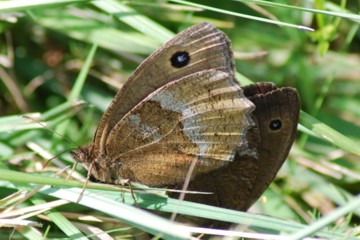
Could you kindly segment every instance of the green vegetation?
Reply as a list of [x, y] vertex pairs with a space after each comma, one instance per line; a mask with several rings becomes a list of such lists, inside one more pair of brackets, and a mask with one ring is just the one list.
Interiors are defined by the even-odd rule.
[[[177, 226], [163, 212], [193, 215], [240, 223], [241, 232], [284, 235], [290, 235], [289, 239], [301, 239], [305, 236], [317, 236], [330, 239], [355, 239], [359, 237], [360, 197], [360, 15], [359, 1], [331, 1], [319, 0], [297, 1], [202, 1], [190, 2], [177, 0], [169, 1], [121, 1], [30, 0], [26, 1], [0, 1], [0, 238], [23, 239], [58, 238], [84, 239], [96, 236], [104, 238], [108, 235], [115, 239], [132, 238], [153, 234], [159, 238], [188, 238], [192, 235], [210, 239], [214, 234], [202, 235], [194, 229]], [[140, 190], [135, 193], [136, 201], [140, 208], [135, 207], [134, 201], [126, 186], [115, 186], [89, 182], [81, 200], [77, 203], [87, 171], [79, 165], [71, 175], [73, 180], [66, 180], [74, 163], [68, 151], [76, 146], [32, 121], [21, 116], [25, 115], [39, 120], [80, 146], [90, 142], [102, 114], [117, 91], [142, 60], [177, 32], [202, 21], [209, 21], [227, 33], [232, 42], [240, 83], [271, 81], [280, 86], [292, 86], [298, 89], [303, 104], [297, 139], [288, 158], [275, 181], [248, 213], [236, 212], [167, 198], [161, 189]], [[61, 154], [47, 165], [43, 172], [42, 167], [48, 159]], [[275, 4], [271, 2], [286, 2], [290, 5]], [[217, 234], [232, 234], [229, 230]], [[143, 191], [156, 193], [151, 196]]]

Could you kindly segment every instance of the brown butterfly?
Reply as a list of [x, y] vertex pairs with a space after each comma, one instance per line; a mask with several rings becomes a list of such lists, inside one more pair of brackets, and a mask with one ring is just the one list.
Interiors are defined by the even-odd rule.
[[[196, 191], [211, 192], [214, 194], [187, 194], [185, 199], [190, 201], [237, 210], [246, 211], [260, 196], [265, 190], [274, 178], [288, 155], [290, 149], [294, 140], [299, 117], [300, 107], [300, 102], [298, 94], [296, 90], [288, 87], [278, 88], [273, 83], [259, 83], [243, 87], [244, 93], [255, 105], [257, 109], [252, 113], [252, 117], [256, 125], [247, 132], [248, 148], [253, 151], [245, 151], [240, 147], [237, 152], [234, 160], [226, 166], [208, 173], [198, 175], [189, 185], [189, 190]], [[196, 219], [199, 224], [208, 225], [210, 221]], [[170, 193], [173, 197], [177, 197], [177, 193]]]
[[73, 153], [73, 157], [84, 165], [93, 176], [101, 181], [111, 183], [118, 183], [120, 177], [152, 186], [164, 186], [183, 182], [192, 162], [196, 160], [196, 167], [192, 176], [209, 172], [222, 167], [233, 161], [237, 150], [242, 148], [243, 154], [256, 155], [255, 149], [248, 148], [246, 131], [255, 124], [250, 116], [254, 108], [254, 104], [245, 96], [234, 76], [234, 68], [232, 54], [229, 41], [223, 33], [208, 23], [202, 23], [189, 28], [177, 35], [145, 60], [135, 71], [125, 84], [118, 92], [101, 119], [95, 134], [93, 142], [84, 147], [80, 147]]

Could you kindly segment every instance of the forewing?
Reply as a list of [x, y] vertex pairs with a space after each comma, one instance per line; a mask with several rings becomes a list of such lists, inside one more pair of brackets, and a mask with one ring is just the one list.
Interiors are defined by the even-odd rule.
[[[145, 60], [136, 70], [128, 80], [124, 86], [119, 90], [114, 99], [100, 121], [99, 125], [95, 134], [94, 141], [95, 151], [104, 156], [105, 150], [105, 142], [110, 132], [119, 121], [132, 109], [140, 102], [153, 92], [170, 82], [178, 80], [183, 77], [206, 70], [215, 69], [224, 71], [233, 76], [233, 61], [229, 42], [224, 34], [209, 23], [202, 23], [189, 28], [177, 35]], [[191, 61], [185, 66], [181, 67], [174, 67], [170, 59], [178, 52], [188, 52]]]
[[172, 184], [183, 181], [192, 160], [197, 160], [196, 173], [210, 171], [225, 165], [234, 158], [237, 147], [246, 145], [245, 134], [252, 122], [249, 117], [254, 105], [245, 96], [233, 76], [226, 72], [215, 70], [207, 70], [190, 75], [169, 83], [155, 91], [126, 114], [115, 126], [109, 134], [106, 144], [106, 155], [110, 164], [119, 160], [119, 174], [123, 177], [150, 185], [157, 185]]

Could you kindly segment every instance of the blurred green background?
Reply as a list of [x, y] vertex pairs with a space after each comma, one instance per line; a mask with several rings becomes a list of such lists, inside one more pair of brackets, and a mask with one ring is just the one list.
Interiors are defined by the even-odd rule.
[[[21, 116], [25, 115], [34, 116], [81, 146], [91, 141], [100, 118], [115, 94], [133, 71], [146, 57], [174, 35], [187, 27], [203, 21], [211, 22], [227, 34], [231, 40], [241, 83], [271, 81], [280, 86], [291, 86], [298, 89], [302, 104], [302, 114], [297, 138], [289, 157], [275, 182], [266, 192], [263, 199], [254, 206], [251, 211], [282, 218], [291, 219], [307, 224], [333, 211], [337, 206], [345, 204], [360, 192], [360, 60], [359, 1], [287, 1], [286, 6], [274, 6], [256, 5], [247, 1], [198, 1], [189, 3], [184, 1], [66, 1], [0, 1], [0, 188], [0, 199], [12, 198], [3, 201], [3, 210], [14, 205], [19, 199], [10, 194], [30, 187], [14, 177], [1, 177], [3, 169], [18, 172], [35, 172], [43, 176], [51, 176], [60, 169], [74, 163], [68, 153], [61, 154], [60, 159], [49, 164], [45, 173], [41, 173], [41, 165], [53, 156], [76, 146]], [[360, 210], [344, 216], [328, 227], [345, 232], [353, 230], [352, 235], [360, 230], [353, 227], [359, 224]], [[45, 222], [51, 226], [50, 236], [64, 237], [70, 235], [55, 223]], [[64, 209], [73, 213], [88, 212], [74, 204], [74, 208]], [[31, 237], [17, 228], [13, 238]], [[308, 31], [284, 24], [310, 27], [315, 31]], [[31, 198], [19, 206], [35, 204]], [[95, 56], [91, 56], [93, 43], [97, 45]], [[81, 175], [86, 176], [86, 171], [81, 167], [77, 167]], [[126, 234], [139, 234], [137, 230], [130, 230]], [[284, 1], [270, 1], [266, 3], [283, 3]], [[265, 23], [270, 19], [278, 24]], [[38, 221], [42, 218], [38, 216], [31, 219]], [[325, 11], [319, 15], [313, 11]], [[40, 193], [35, 198], [44, 198]], [[306, 9], [293, 9], [299, 6]], [[24, 228], [31, 232], [33, 228]], [[202, 4], [197, 6], [190, 3]]]

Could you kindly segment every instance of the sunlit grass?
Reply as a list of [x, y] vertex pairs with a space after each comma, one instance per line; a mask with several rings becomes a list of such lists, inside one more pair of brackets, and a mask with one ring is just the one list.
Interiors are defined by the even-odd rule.
[[[359, 6], [350, 1], [344, 6], [316, 0], [316, 8], [310, 4], [299, 6], [307, 9], [295, 9], [290, 5], [256, 9], [235, 1], [219, 2], [202, 8], [199, 2], [171, 1], [187, 3], [183, 9], [180, 4], [163, 5], [152, 1], [143, 2], [97, 1], [9, 1], [0, 3], [2, 38], [0, 48], [0, 174], [1, 238], [21, 239], [60, 238], [85, 239], [93, 235], [129, 238], [149, 233], [159, 237], [176, 238], [187, 238], [198, 235], [202, 230], [180, 226], [168, 220], [172, 212], [240, 223], [242, 232], [289, 235], [298, 239], [313, 233], [322, 238], [352, 239], [359, 234], [359, 228], [360, 204], [358, 199], [360, 175], [360, 120], [360, 69], [358, 19], [352, 15], [359, 12]], [[277, 179], [248, 213], [238, 212], [166, 198], [162, 189], [145, 189], [135, 191], [136, 203], [142, 208], [137, 208], [126, 186], [114, 186], [89, 182], [81, 202], [77, 203], [87, 173], [82, 166], [77, 166], [71, 180], [67, 180], [74, 162], [68, 151], [78, 147], [21, 116], [25, 115], [36, 118], [81, 146], [90, 142], [102, 114], [120, 86], [144, 58], [180, 30], [202, 21], [210, 21], [223, 29], [232, 41], [234, 51], [255, 54], [266, 51], [267, 55], [256, 58], [235, 60], [241, 82], [273, 81], [279, 86], [292, 86], [298, 89], [302, 102], [302, 111], [297, 139], [289, 156]], [[273, 15], [282, 26], [257, 21], [254, 17], [268, 18]], [[289, 26], [305, 26], [316, 30], [307, 32]], [[61, 153], [42, 170], [46, 161]], [[220, 234], [234, 234], [229, 231]]]

